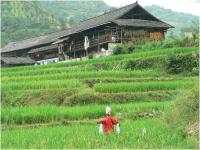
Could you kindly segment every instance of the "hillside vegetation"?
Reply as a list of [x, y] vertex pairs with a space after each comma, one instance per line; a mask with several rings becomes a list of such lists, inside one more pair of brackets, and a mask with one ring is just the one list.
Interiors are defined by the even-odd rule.
[[2, 7], [1, 14], [1, 26], [2, 46], [3, 46], [7, 43], [13, 41], [18, 41], [22, 39], [39, 36], [39, 35], [43, 35], [50, 32], [57, 30], [61, 28], [61, 25], [59, 21], [56, 16], [52, 14], [45, 9], [38, 5], [38, 2], [34, 1], [29, 2], [25, 1], [3, 1], [2, 4], [1, 9]]
[[45, 1], [1, 1], [2, 7], [1, 14], [2, 20], [1, 25], [2, 43], [2, 47], [11, 42], [17, 41], [31, 37], [35, 37], [64, 29], [71, 27], [74, 23], [79, 21], [85, 19], [101, 14], [111, 8], [102, 1]]
[[[196, 87], [196, 82], [198, 82], [198, 63], [199, 53], [197, 47], [177, 47], [175, 48], [136, 50], [129, 54], [123, 54], [91, 59], [85, 61], [67, 62], [36, 66], [29, 66], [6, 68], [2, 68], [2, 104], [1, 121], [3, 130], [2, 135], [2, 148], [189, 148], [197, 148], [197, 134], [191, 137], [187, 133], [186, 128], [188, 124], [192, 124], [196, 118], [190, 116], [197, 113], [198, 108], [196, 104], [196, 99], [192, 96], [185, 97], [182, 107], [194, 102], [192, 105], [183, 111], [178, 107], [174, 109], [179, 101], [174, 99], [180, 99], [178, 95], [182, 93], [186, 93], [199, 94], [191, 89]], [[112, 110], [111, 114], [120, 120], [121, 126], [121, 131], [120, 135], [114, 135], [103, 136], [98, 135], [98, 125], [96, 125], [97, 119], [103, 117], [105, 113], [104, 109], [106, 105], [110, 106]], [[174, 113], [182, 114], [185, 121], [179, 118], [179, 122], [184, 122], [180, 127], [169, 123], [176, 119]], [[189, 116], [184, 116], [189, 113], [190, 112]], [[143, 134], [144, 129], [147, 131]]]
[[178, 12], [173, 11], [169, 9], [165, 9], [161, 7], [156, 5], [151, 5], [153, 6], [146, 6], [145, 9], [155, 16], [163, 21], [164, 21], [170, 24], [176, 28], [170, 29], [171, 32], [174, 32], [175, 35], [179, 35], [184, 28], [189, 28], [194, 25], [196, 25], [198, 26], [199, 19], [198, 16], [195, 16], [190, 14]]
[[102, 1], [62, 1], [40, 1], [40, 5], [41, 4], [43, 8], [47, 9], [48, 11], [56, 15], [62, 21], [66, 23], [72, 23], [71, 26], [73, 23], [77, 23], [79, 22], [87, 19], [93, 17], [100, 15], [107, 11], [108, 11], [112, 8]]

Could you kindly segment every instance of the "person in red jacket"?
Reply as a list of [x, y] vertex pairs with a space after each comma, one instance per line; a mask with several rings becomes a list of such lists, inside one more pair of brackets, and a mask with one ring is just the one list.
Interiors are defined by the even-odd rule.
[[109, 107], [106, 107], [106, 117], [102, 119], [98, 120], [98, 122], [96, 123], [101, 124], [104, 126], [104, 133], [112, 133], [114, 130], [114, 125], [116, 125], [120, 122], [114, 118], [110, 116], [111, 110]]

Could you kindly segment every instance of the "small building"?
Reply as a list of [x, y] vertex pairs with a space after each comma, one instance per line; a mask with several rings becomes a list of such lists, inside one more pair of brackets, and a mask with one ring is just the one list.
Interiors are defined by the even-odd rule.
[[32, 65], [36, 63], [34, 60], [29, 57], [1, 57], [1, 67], [6, 67], [19, 66], [28, 65]]
[[167, 29], [172, 28], [172, 26], [158, 19], [152, 15], [136, 2], [130, 5], [108, 12], [96, 17], [91, 18], [74, 25], [73, 27], [62, 31], [57, 32], [47, 35], [33, 38], [17, 42], [10, 43], [2, 49], [2, 56], [11, 57], [29, 57], [38, 63], [42, 62], [55, 61], [55, 62], [65, 60], [77, 59], [85, 58], [87, 55], [92, 54], [97, 56], [103, 54], [108, 54], [112, 51], [112, 47], [118, 43], [126, 43], [130, 41], [137, 43], [138, 41], [157, 40], [163, 40], [165, 37], [165, 33]]

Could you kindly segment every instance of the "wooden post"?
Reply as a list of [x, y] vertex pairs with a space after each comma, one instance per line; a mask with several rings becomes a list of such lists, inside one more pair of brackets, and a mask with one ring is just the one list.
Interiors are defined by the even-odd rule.
[[81, 62], [82, 61], [83, 51], [81, 50], [79, 54], [80, 58]]
[[122, 38], [122, 26], [121, 29], [121, 45], [123, 43]]
[[74, 39], [74, 45], [73, 43], [74, 47], [73, 45], [74, 49], [74, 60], [76, 56], [76, 54], [75, 49], [76, 51], [75, 47], [76, 43]]
[[98, 55], [100, 52], [100, 45], [98, 43]]
[[86, 51], [86, 55], [88, 56], [88, 48]]
[[99, 41], [99, 31], [98, 33], [98, 54], [100, 50]]

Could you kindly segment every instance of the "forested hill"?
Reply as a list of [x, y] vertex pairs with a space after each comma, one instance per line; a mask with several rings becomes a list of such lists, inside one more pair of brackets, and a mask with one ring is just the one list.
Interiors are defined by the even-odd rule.
[[1, 2], [2, 6], [2, 24], [1, 29], [2, 33], [2, 41], [1, 45], [2, 47], [9, 43], [9, 42], [16, 41], [28, 38], [46, 34], [55, 31], [61, 30], [69, 27], [76, 22], [95, 16], [99, 15], [112, 8], [106, 4], [102, 1], [5, 1]]
[[108, 11], [112, 8], [102, 1], [58, 1], [42, 1], [40, 2], [43, 7], [60, 18], [61, 21], [65, 21], [65, 23], [70, 23], [70, 26], [72, 23], [76, 23], [82, 20], [83, 20], [100, 15], [107, 11]]
[[156, 5], [151, 5], [153, 6], [146, 6], [145, 9], [155, 16], [163, 21], [164, 21], [174, 26], [175, 28], [170, 31], [172, 31], [176, 33], [174, 34], [179, 34], [182, 28], [188, 28], [194, 25], [198, 24], [198, 16], [191, 15], [191, 14], [176, 12], [169, 9], [165, 9], [161, 7]]
[[[3, 1], [2, 4], [2, 25], [1, 30], [2, 38], [1, 45], [4, 46], [10, 42], [17, 41], [28, 38], [43, 35], [52, 32], [64, 29], [71, 26], [73, 24], [85, 19], [99, 15], [110, 10], [114, 9], [102, 1]], [[189, 14], [179, 13], [154, 5], [152, 6], [145, 7], [147, 10], [158, 18], [169, 23], [176, 28], [172, 30], [177, 33], [183, 28], [191, 26], [193, 24], [194, 20], [198, 21], [198, 17]]]
[[39, 5], [38, 2], [34, 1], [26, 2], [28, 1], [3, 1], [2, 4], [2, 13], [1, 11], [2, 17], [1, 15], [2, 23], [1, 29], [2, 33], [2, 46], [9, 42], [19, 40], [30, 37], [32, 37], [45, 34], [46, 33], [60, 29], [60, 23], [56, 16]]

